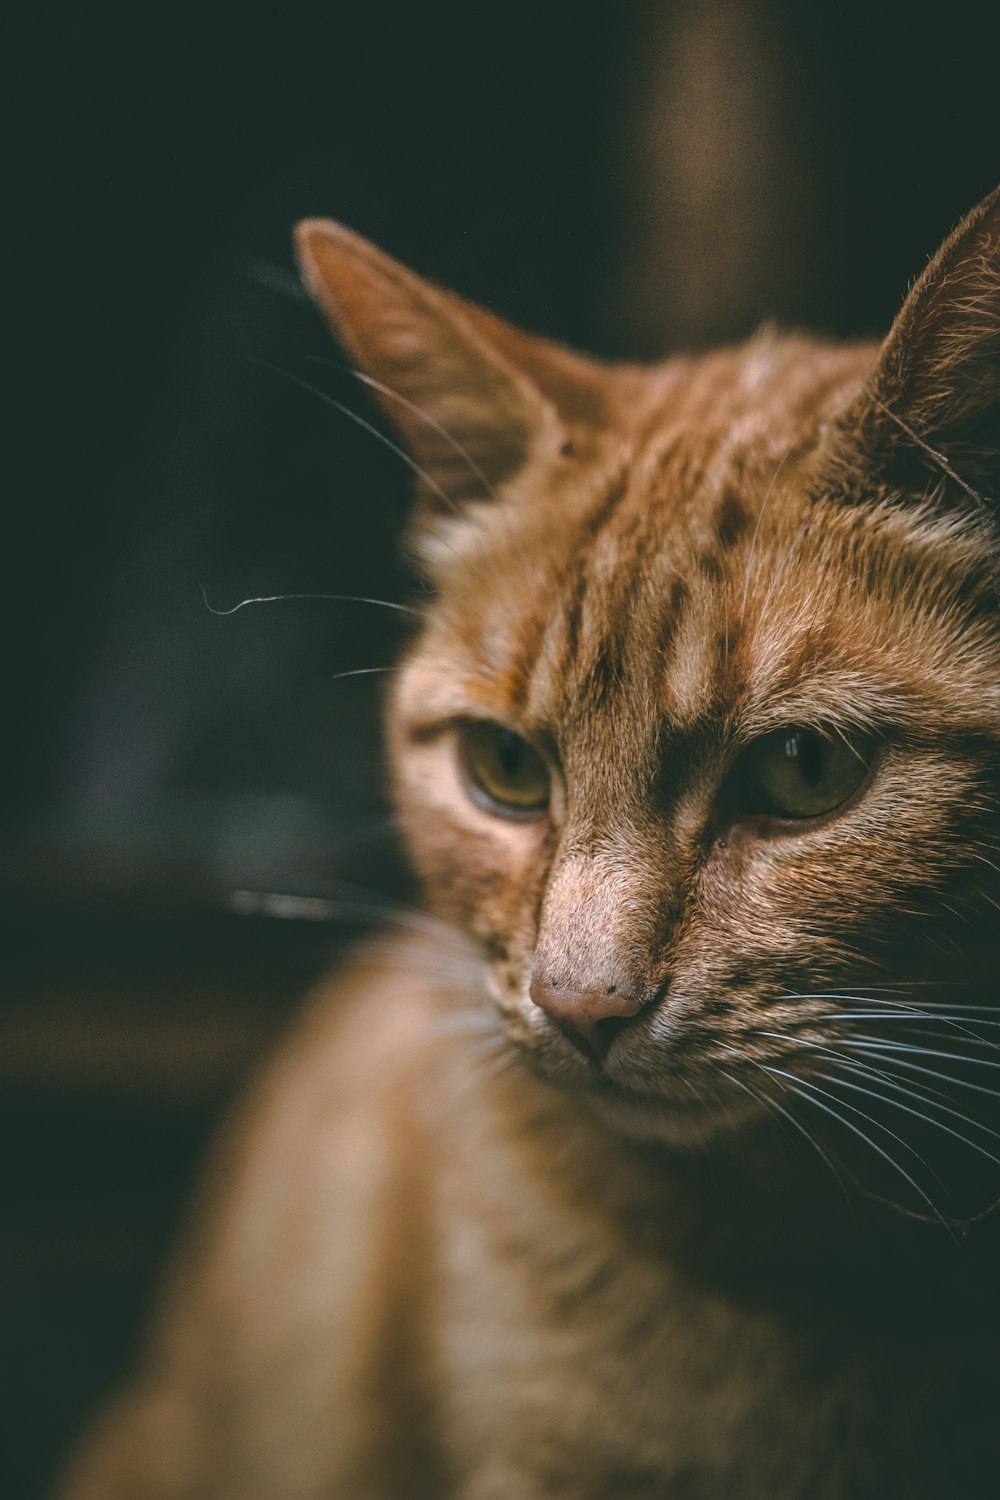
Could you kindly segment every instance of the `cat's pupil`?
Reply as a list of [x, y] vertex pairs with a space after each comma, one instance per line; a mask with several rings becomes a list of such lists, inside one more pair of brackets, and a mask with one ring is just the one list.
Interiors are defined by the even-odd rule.
[[785, 741], [785, 755], [795, 766], [802, 778], [814, 787], [820, 782], [825, 768], [824, 745], [819, 736], [796, 731], [788, 736]]
[[523, 767], [525, 742], [512, 731], [501, 727], [496, 733], [496, 749], [498, 761], [505, 776], [512, 781], [518, 779]]

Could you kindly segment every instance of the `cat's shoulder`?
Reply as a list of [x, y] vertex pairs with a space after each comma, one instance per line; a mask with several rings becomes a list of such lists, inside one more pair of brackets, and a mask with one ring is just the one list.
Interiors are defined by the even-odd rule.
[[281, 1044], [250, 1083], [230, 1122], [224, 1157], [295, 1150], [295, 1143], [308, 1140], [314, 1154], [319, 1141], [328, 1141], [330, 1150], [356, 1150], [359, 1131], [350, 1123], [365, 1119], [370, 1137], [373, 1118], [381, 1112], [397, 1113], [403, 1099], [412, 1092], [413, 1080], [446, 1072], [456, 1038], [477, 1025], [470, 1014], [482, 1015], [483, 1002], [455, 989], [461, 962], [437, 933], [401, 929], [383, 932], [359, 945], [346, 960], [323, 977], [302, 1003]]

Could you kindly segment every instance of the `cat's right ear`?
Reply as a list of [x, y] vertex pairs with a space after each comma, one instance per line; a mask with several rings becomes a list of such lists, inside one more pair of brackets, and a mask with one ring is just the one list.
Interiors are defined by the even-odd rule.
[[471, 502], [493, 500], [509, 481], [529, 468], [542, 470], [556, 459], [577, 426], [600, 420], [600, 389], [590, 362], [544, 340], [529, 337], [486, 311], [416, 275], [359, 236], [330, 220], [305, 220], [296, 229], [296, 248], [304, 283], [426, 477], [418, 492], [423, 519], [463, 508]]
[[842, 451], [847, 471], [877, 473], [892, 490], [926, 492], [930, 481], [948, 479], [953, 496], [966, 495], [1000, 509], [1000, 187], [980, 203], [951, 234], [913, 286], [879, 354], [874, 371], [841, 422]]

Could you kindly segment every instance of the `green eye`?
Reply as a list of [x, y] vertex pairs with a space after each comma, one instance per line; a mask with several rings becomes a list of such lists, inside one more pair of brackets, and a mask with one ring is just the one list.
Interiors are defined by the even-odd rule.
[[459, 731], [459, 747], [461, 759], [473, 798], [491, 811], [517, 817], [536, 816], [548, 807], [550, 792], [550, 777], [545, 761], [521, 736], [500, 725], [484, 721], [469, 721]]
[[859, 735], [848, 739], [836, 733], [822, 734], [813, 730], [790, 727], [768, 734], [749, 747], [745, 766], [749, 777], [748, 792], [757, 810], [788, 818], [813, 818], [833, 810], [846, 801], [865, 779], [874, 749], [873, 737]]

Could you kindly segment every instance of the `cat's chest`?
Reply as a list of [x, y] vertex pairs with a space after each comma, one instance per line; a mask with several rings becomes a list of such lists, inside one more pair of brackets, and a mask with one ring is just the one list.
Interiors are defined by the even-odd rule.
[[744, 1500], [880, 1500], [895, 1493], [919, 1500], [986, 1495], [975, 1475], [995, 1472], [988, 1324], [970, 1327], [971, 1296], [945, 1315], [916, 1306], [910, 1322], [903, 1305], [875, 1321], [852, 1317], [847, 1299], [829, 1301], [817, 1285], [814, 1305], [800, 1308], [741, 1296], [665, 1259], [629, 1249], [603, 1231], [599, 1216], [559, 1213], [556, 1193], [543, 1203], [522, 1178], [520, 1201], [500, 1172], [495, 1185], [507, 1209], [498, 1216], [481, 1173], [477, 1189], [484, 1213], [465, 1212], [443, 1251], [446, 1315], [438, 1327], [441, 1437], [453, 1454], [460, 1500], [618, 1500], [712, 1500], [732, 1496]]
[[655, 1287], [639, 1284], [602, 1296], [600, 1266], [582, 1264], [546, 1306], [533, 1291], [485, 1281], [452, 1325], [448, 1337], [447, 1425], [460, 1453], [461, 1500], [606, 1500], [627, 1495], [633, 1500], [814, 1500], [882, 1500], [889, 1495], [935, 1500], [947, 1493], [968, 1499], [989, 1493], [976, 1476], [996, 1472], [1000, 1455], [986, 1393], [996, 1386], [986, 1364], [958, 1338], [949, 1347], [880, 1342], [843, 1330], [796, 1329], [762, 1314], [728, 1306], [680, 1281]]

